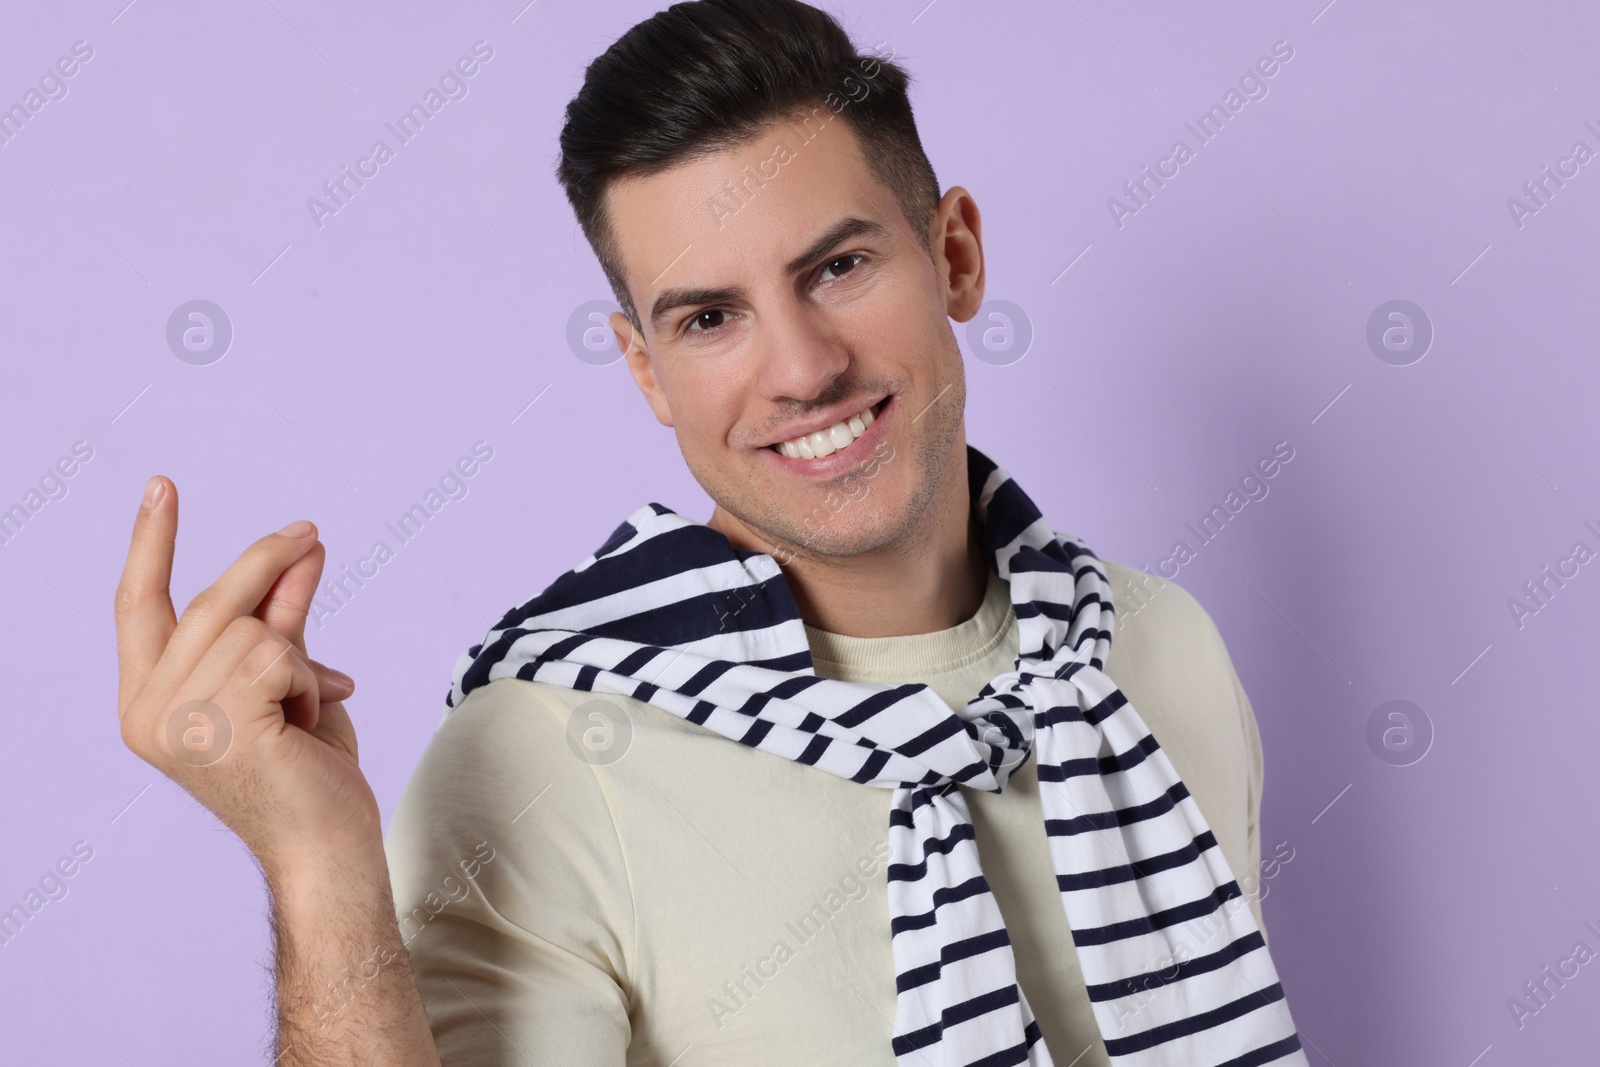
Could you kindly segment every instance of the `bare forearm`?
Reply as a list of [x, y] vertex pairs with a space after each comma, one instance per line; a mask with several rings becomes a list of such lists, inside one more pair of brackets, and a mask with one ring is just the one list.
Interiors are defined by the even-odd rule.
[[423, 1006], [397, 924], [387, 872], [380, 865], [369, 872], [330, 870], [301, 871], [290, 877], [267, 876], [273, 898], [278, 1026], [278, 1067], [332, 1067], [379, 1063], [396, 1067], [440, 1067]]

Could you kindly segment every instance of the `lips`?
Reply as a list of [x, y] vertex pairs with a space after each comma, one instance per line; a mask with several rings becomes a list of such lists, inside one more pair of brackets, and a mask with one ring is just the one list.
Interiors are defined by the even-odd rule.
[[876, 418], [874, 409], [877, 405], [872, 405], [835, 422], [824, 428], [783, 441], [769, 447], [788, 458], [809, 460], [824, 459], [835, 453], [848, 450], [853, 443], [865, 434]]
[[[857, 437], [849, 424], [850, 417], [840, 420], [852, 439], [843, 449], [837, 448], [827, 456], [817, 457], [815, 449], [808, 460], [799, 450], [799, 436], [756, 450], [766, 454], [765, 459], [779, 468], [786, 475], [797, 476], [808, 482], [827, 483], [861, 469], [899, 428], [899, 400], [895, 394], [890, 394], [876, 404], [864, 410], [871, 413], [870, 422], [861, 412], [852, 417], [860, 417], [864, 433]], [[804, 435], [808, 448], [814, 433], [827, 433], [831, 442], [834, 423]], [[786, 455], [779, 446], [791, 446], [795, 449], [794, 455]]]

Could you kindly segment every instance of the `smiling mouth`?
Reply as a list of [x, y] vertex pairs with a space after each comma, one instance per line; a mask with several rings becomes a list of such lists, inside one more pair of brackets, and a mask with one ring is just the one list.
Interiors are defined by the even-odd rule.
[[864, 434], [888, 400], [887, 396], [884, 400], [823, 429], [769, 446], [774, 451], [788, 458], [811, 460], [824, 458], [849, 449], [854, 442]]

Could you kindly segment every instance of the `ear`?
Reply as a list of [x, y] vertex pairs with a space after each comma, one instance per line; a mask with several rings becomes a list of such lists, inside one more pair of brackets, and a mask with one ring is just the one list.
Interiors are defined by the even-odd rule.
[[611, 314], [609, 320], [619, 348], [627, 362], [630, 373], [660, 423], [669, 427], [673, 426], [671, 407], [654, 371], [649, 354], [642, 337], [625, 313], [618, 311]]
[[940, 276], [948, 316], [958, 322], [966, 322], [976, 314], [983, 301], [985, 279], [983, 253], [981, 242], [981, 218], [976, 202], [964, 188], [956, 185], [946, 192], [940, 201], [929, 226], [929, 247]]

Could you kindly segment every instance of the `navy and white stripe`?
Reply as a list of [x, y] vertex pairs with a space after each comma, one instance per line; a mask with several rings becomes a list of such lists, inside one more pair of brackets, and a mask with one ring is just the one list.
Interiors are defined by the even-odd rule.
[[923, 683], [893, 685], [826, 680], [815, 674], [802, 620], [781, 570], [770, 555], [735, 549], [722, 534], [655, 503], [638, 510], [589, 558], [504, 618], [457, 661], [447, 708], [496, 678], [515, 677], [647, 701], [728, 738], [868, 786], [893, 790], [887, 882], [898, 993], [892, 1050], [903, 1065], [1049, 1065], [1052, 1061], [1017, 981], [1010, 939], [983, 873], [967, 804], [957, 785], [998, 792], [1030, 753], [1036, 754], [1048, 846], [1095, 1017], [1112, 1062], [1120, 1067], [1306, 1065], [1273, 963], [1250, 909], [1203, 815], [1140, 716], [1103, 670], [1114, 627], [1114, 606], [1103, 565], [1081, 541], [1053, 531], [1018, 485], [986, 455], [968, 446], [969, 486], [987, 557], [1009, 586], [1021, 637], [1017, 662], [961, 709], [952, 709]]

